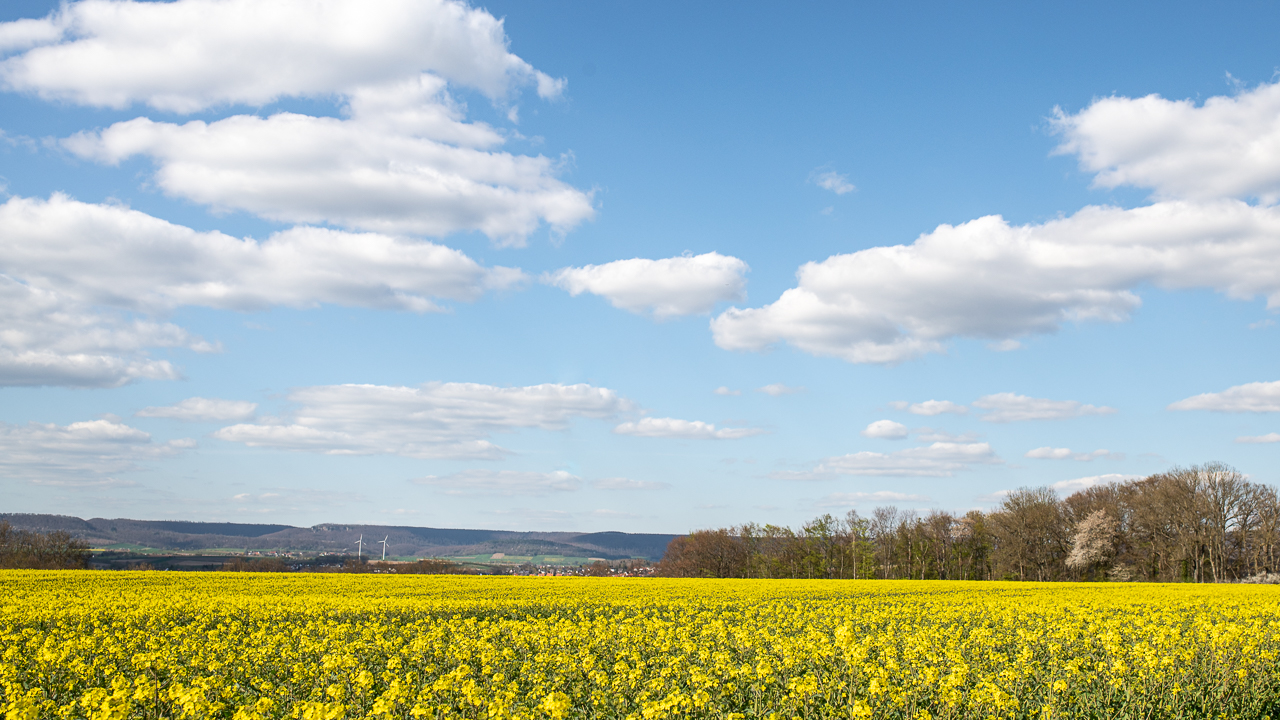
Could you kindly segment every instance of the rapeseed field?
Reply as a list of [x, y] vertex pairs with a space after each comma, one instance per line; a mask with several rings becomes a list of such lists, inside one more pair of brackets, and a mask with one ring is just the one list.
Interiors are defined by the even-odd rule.
[[378, 718], [629, 718], [720, 718], [1262, 718], [1280, 708], [1280, 591], [1268, 586], [1205, 585], [976, 583], [913, 581], [759, 581], [209, 573], [7, 571], [0, 574], [0, 705], [7, 720], [164, 718], [299, 719]]

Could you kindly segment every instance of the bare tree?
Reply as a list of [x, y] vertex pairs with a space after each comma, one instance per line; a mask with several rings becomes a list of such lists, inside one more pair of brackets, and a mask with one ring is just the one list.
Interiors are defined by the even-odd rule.
[[891, 507], [879, 507], [866, 518], [852, 510], [843, 520], [824, 514], [794, 530], [784, 526], [747, 524], [740, 527], [696, 532], [672, 542], [659, 568], [664, 575], [709, 577], [808, 578], [901, 578], [1057, 580], [1095, 578], [1108, 565], [1111, 579], [1135, 577], [1161, 581], [1221, 582], [1280, 571], [1280, 493], [1274, 488], [1249, 482], [1242, 474], [1220, 463], [1173, 469], [1144, 479], [1097, 485], [1062, 499], [1050, 488], [1023, 488], [1009, 493], [993, 512], [969, 511], [962, 518], [936, 509], [923, 516]]
[[669, 577], [693, 577], [724, 578], [745, 577], [747, 568], [747, 553], [743, 541], [726, 529], [700, 530], [672, 540], [657, 568], [657, 575]]
[[1058, 579], [1059, 569], [1066, 554], [1066, 532], [1063, 526], [1061, 506], [1053, 489], [1043, 488], [1023, 488], [1010, 492], [990, 518], [996, 541], [996, 560], [1004, 575], [1015, 579], [1040, 581]]
[[0, 521], [0, 568], [11, 569], [83, 569], [88, 567], [91, 554], [88, 544], [61, 530], [45, 533], [15, 529], [6, 521]]
[[869, 529], [875, 552], [875, 558], [881, 580], [896, 577], [894, 573], [895, 557], [894, 548], [896, 541], [896, 531], [898, 524], [899, 510], [894, 506], [876, 508], [873, 513]]
[[1197, 468], [1191, 468], [1199, 477], [1198, 509], [1203, 521], [1206, 548], [1211, 577], [1214, 582], [1222, 582], [1236, 575], [1232, 571], [1233, 550], [1244, 544], [1239, 541], [1248, 534], [1256, 520], [1253, 499], [1249, 484], [1241, 473], [1223, 463], [1209, 463]]

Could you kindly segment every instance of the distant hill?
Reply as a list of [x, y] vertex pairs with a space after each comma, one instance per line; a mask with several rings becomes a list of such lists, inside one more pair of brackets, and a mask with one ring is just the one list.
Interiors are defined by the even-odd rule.
[[238, 548], [267, 551], [355, 553], [355, 541], [363, 534], [367, 553], [382, 552], [378, 536], [388, 537], [387, 555], [399, 556], [452, 557], [502, 553], [509, 556], [552, 555], [614, 559], [643, 558], [658, 561], [675, 535], [610, 532], [585, 533], [565, 532], [528, 532], [373, 525], [322, 524], [308, 528], [268, 524], [215, 523], [92, 518], [87, 520], [59, 515], [0, 513], [0, 519], [19, 529], [41, 531], [64, 530], [96, 547], [125, 544], [165, 550], [189, 552], [214, 549]]

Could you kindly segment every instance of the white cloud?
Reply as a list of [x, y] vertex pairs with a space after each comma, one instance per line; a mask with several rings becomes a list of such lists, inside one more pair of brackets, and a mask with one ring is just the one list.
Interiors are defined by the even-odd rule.
[[557, 430], [566, 429], [575, 417], [606, 419], [633, 407], [611, 390], [583, 384], [571, 385], [549, 384], [507, 388], [471, 383], [432, 383], [415, 387], [348, 384], [302, 388], [292, 391], [287, 398], [299, 406], [288, 419], [237, 424], [215, 431], [214, 438], [251, 446], [339, 455], [393, 454], [416, 458], [497, 459], [509, 452], [489, 441], [491, 433], [526, 428]]
[[807, 389], [802, 386], [788, 386], [782, 383], [774, 383], [758, 388], [757, 391], [775, 397], [784, 395], [801, 393]]
[[1028, 458], [1049, 459], [1067, 459], [1072, 457], [1074, 453], [1068, 448], [1060, 448], [1042, 447], [1028, 451], [1024, 456]]
[[491, 288], [505, 288], [521, 281], [524, 274], [509, 268], [485, 268], [459, 251], [436, 244], [373, 234], [358, 234], [300, 226], [274, 234], [264, 241], [234, 238], [218, 232], [200, 232], [123, 207], [82, 203], [56, 193], [48, 201], [13, 197], [0, 207], [0, 271], [33, 287], [53, 291], [84, 302], [133, 310], [168, 310], [184, 305], [240, 310], [258, 310], [273, 306], [312, 307], [322, 303], [423, 312], [439, 310], [433, 299], [474, 300]]
[[575, 268], [565, 268], [543, 276], [543, 281], [564, 289], [574, 296], [587, 292], [604, 297], [615, 307], [637, 313], [650, 312], [659, 319], [685, 315], [709, 313], [717, 302], [744, 299], [748, 265], [740, 259], [712, 252], [694, 256], [688, 255], [656, 260], [637, 258]]
[[969, 443], [965, 444], [937, 442], [927, 446], [908, 449], [891, 453], [860, 452], [826, 459], [809, 471], [795, 472], [774, 472], [769, 477], [787, 480], [823, 480], [843, 476], [906, 476], [949, 477], [975, 464], [997, 464], [1002, 462], [987, 443]]
[[1059, 401], [1030, 397], [1007, 392], [983, 396], [974, 402], [973, 406], [987, 411], [980, 419], [990, 422], [1002, 423], [1037, 420], [1057, 420], [1085, 416], [1114, 414], [1117, 410], [1104, 406], [1100, 407], [1081, 403], [1077, 401]]
[[[202, 352], [214, 351], [216, 347], [174, 325], [129, 317], [126, 313], [97, 311], [59, 291], [32, 287], [0, 273], [0, 386], [59, 385], [77, 387], [115, 387], [137, 379], [176, 379], [180, 374], [168, 361], [148, 359], [145, 348], [183, 347]], [[4, 236], [0, 231], [0, 247]]]
[[457, 250], [426, 242], [305, 227], [279, 232], [262, 241], [239, 239], [215, 232], [199, 232], [124, 207], [81, 203], [55, 193], [49, 200], [11, 198], [0, 206], [0, 385], [116, 386], [138, 378], [173, 379], [179, 372], [167, 361], [149, 359], [146, 348], [174, 347], [209, 353], [219, 348], [172, 324], [147, 319], [185, 305], [248, 311], [276, 306], [313, 307], [323, 303], [423, 312], [440, 310], [437, 299], [474, 300], [488, 290], [512, 287], [526, 278], [518, 269], [484, 267]]
[[[1127, 320], [1141, 302], [1135, 290], [1150, 284], [1165, 289], [1212, 289], [1238, 301], [1263, 296], [1271, 309], [1280, 308], [1280, 258], [1273, 249], [1280, 230], [1280, 172], [1280, 82], [1231, 97], [1215, 97], [1198, 106], [1189, 101], [1173, 102], [1157, 97], [1100, 99], [1076, 115], [1057, 114], [1055, 127], [1065, 138], [1057, 152], [1079, 154], [1082, 169], [1098, 173], [1096, 184], [1111, 187], [1124, 184], [1154, 188], [1157, 203], [1133, 209], [1092, 206], [1046, 223], [1011, 226], [1000, 216], [988, 216], [957, 225], [942, 225], [908, 245], [878, 247], [807, 263], [797, 271], [798, 284], [766, 307], [727, 310], [711, 322], [716, 343], [724, 349], [758, 351], [781, 341], [814, 355], [839, 357], [853, 363], [896, 363], [928, 353], [944, 352], [950, 339], [985, 339], [994, 350], [1012, 350], [1023, 336], [1054, 332], [1066, 322]], [[1259, 198], [1265, 205], [1249, 206], [1247, 198]]]
[[1222, 412], [1280, 412], [1280, 380], [1271, 382], [1257, 382], [1234, 386], [1218, 393], [1204, 393], [1170, 404], [1167, 409], [1183, 411], [1190, 410], [1204, 410]]
[[1034, 449], [1027, 452], [1023, 457], [1035, 459], [1052, 459], [1056, 460], [1067, 459], [1079, 461], [1090, 461], [1101, 458], [1110, 459], [1123, 459], [1123, 454], [1101, 449], [1086, 453], [1075, 452], [1068, 448], [1055, 448], [1046, 446]]
[[810, 177], [810, 181], [819, 187], [833, 192], [838, 195], [842, 195], [855, 191], [856, 187], [848, 181], [847, 175], [841, 174], [833, 170], [824, 170], [821, 168], [814, 170]]
[[1273, 432], [1265, 435], [1257, 436], [1248, 436], [1236, 437], [1235, 443], [1256, 444], [1275, 443], [1280, 441], [1280, 433]]
[[212, 398], [193, 397], [181, 401], [171, 406], [153, 406], [144, 408], [135, 414], [140, 417], [166, 418], [190, 421], [232, 421], [253, 419], [257, 404], [245, 401], [235, 401]]
[[1141, 479], [1141, 475], [1109, 474], [1105, 474], [1060, 481], [1049, 486], [1059, 493], [1065, 495], [1080, 491], [1094, 486], [1116, 482], [1124, 482], [1137, 479]]
[[159, 444], [153, 443], [150, 434], [111, 419], [74, 422], [66, 426], [31, 422], [26, 425], [0, 424], [0, 475], [8, 478], [25, 480], [38, 484], [72, 487], [105, 487], [137, 484], [115, 478], [116, 474], [138, 470], [141, 462], [174, 455], [195, 445], [193, 440], [185, 439]]
[[46, 20], [30, 19], [22, 19], [15, 21], [0, 23], [0, 53], [9, 53], [59, 41], [62, 31], [54, 25]]
[[1249, 329], [1256, 330], [1274, 326], [1277, 323], [1272, 319], [1266, 319], [1248, 324]]
[[594, 488], [606, 490], [659, 490], [668, 489], [673, 486], [666, 482], [634, 480], [622, 477], [614, 477], [594, 480], [589, 484]]
[[502, 245], [520, 246], [544, 221], [563, 234], [594, 214], [591, 197], [555, 178], [561, 164], [543, 156], [532, 157], [493, 151], [505, 138], [487, 125], [464, 123], [462, 109], [449, 99], [439, 78], [424, 76], [390, 86], [359, 90], [351, 98], [346, 119], [279, 113], [266, 117], [238, 115], [210, 123], [195, 121], [180, 125], [137, 118], [97, 132], [76, 134], [62, 142], [75, 155], [114, 165], [134, 155], [147, 155], [158, 165], [154, 181], [164, 192], [221, 210], [244, 210], [271, 220], [294, 223], [328, 223], [356, 230], [438, 236], [460, 231], [478, 230]]
[[578, 490], [582, 486], [579, 478], [567, 472], [557, 471], [546, 473], [518, 471], [474, 469], [459, 472], [444, 476], [427, 476], [410, 482], [440, 488], [445, 494], [462, 495], [545, 495], [552, 493]]
[[686, 439], [738, 439], [761, 434], [766, 431], [756, 428], [727, 428], [717, 429], [714, 424], [698, 421], [691, 421], [672, 418], [644, 418], [637, 422], [625, 422], [615, 427], [613, 433], [640, 437]]
[[1209, 288], [1241, 301], [1264, 295], [1270, 308], [1280, 307], [1280, 256], [1274, 252], [1274, 238], [1280, 235], [1280, 207], [1256, 207], [1234, 199], [1198, 202], [1169, 201], [1134, 209], [1087, 207], [1073, 215], [1038, 225], [1012, 226], [996, 215], [953, 226], [944, 224], [909, 245], [872, 248], [802, 265], [797, 274], [798, 284], [773, 303], [759, 308], [729, 308], [710, 322], [716, 344], [725, 349], [758, 351], [782, 341], [810, 354], [837, 357], [853, 363], [896, 363], [931, 352], [945, 352], [947, 341], [963, 337], [998, 342], [1056, 330], [1067, 322], [1127, 320], [1141, 302], [1134, 290], [1149, 284], [1168, 289]]
[[901, 439], [907, 437], [908, 433], [908, 428], [904, 425], [887, 419], [871, 422], [861, 433], [863, 436], [871, 438], [890, 439]]
[[923, 442], [941, 442], [970, 443], [974, 442], [980, 438], [980, 434], [971, 432], [967, 433], [955, 434], [943, 430], [926, 427], [921, 427], [914, 431], [917, 440]]
[[891, 402], [890, 406], [899, 410], [906, 410], [914, 415], [933, 416], [945, 413], [958, 414], [965, 414], [969, 411], [966, 406], [947, 401], [930, 400], [924, 402], [911, 404], [904, 401]]
[[740, 390], [731, 389], [726, 386], [721, 386], [712, 392], [714, 392], [714, 394], [724, 396], [739, 396], [742, 394]]
[[426, 70], [457, 84], [473, 87], [500, 101], [516, 87], [533, 84], [541, 97], [559, 96], [565, 81], [551, 78], [509, 52], [503, 24], [486, 11], [448, 0], [382, 0], [374, 4], [352, 0], [275, 0], [267, 6], [255, 0], [179, 0], [167, 3], [97, 0], [66, 3], [44, 19], [0, 23], [0, 51], [29, 50], [0, 62], [0, 81], [10, 90], [33, 92], [46, 99], [120, 109], [138, 101], [165, 111], [192, 112], [227, 103], [261, 106], [284, 97], [324, 97], [410, 77]]
[[833, 493], [824, 497], [817, 503], [819, 507], [834, 508], [841, 508], [859, 506], [874, 503], [919, 502], [929, 502], [930, 498], [924, 495], [903, 493], [890, 491], [876, 491], [869, 492]]
[[1094, 185], [1109, 188], [1125, 185], [1152, 188], [1156, 197], [1185, 199], [1256, 198], [1269, 205], [1280, 199], [1280, 84], [1264, 84], [1233, 96], [1213, 96], [1200, 105], [1191, 100], [1171, 101], [1154, 94], [1139, 98], [1111, 97], [1095, 100], [1088, 108], [1070, 116], [1057, 109], [1053, 126], [1064, 136], [1057, 153], [1078, 155], [1081, 169], [1096, 174]]

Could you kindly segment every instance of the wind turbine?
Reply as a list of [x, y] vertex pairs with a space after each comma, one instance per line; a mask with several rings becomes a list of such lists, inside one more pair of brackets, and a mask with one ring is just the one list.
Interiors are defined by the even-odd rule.
[[383, 545], [382, 560], [385, 562], [387, 546], [387, 541], [389, 538], [388, 534], [384, 539], [384, 541], [377, 541]]
[[362, 554], [362, 533], [359, 539], [356, 543], [358, 547], [358, 559], [360, 559]]

